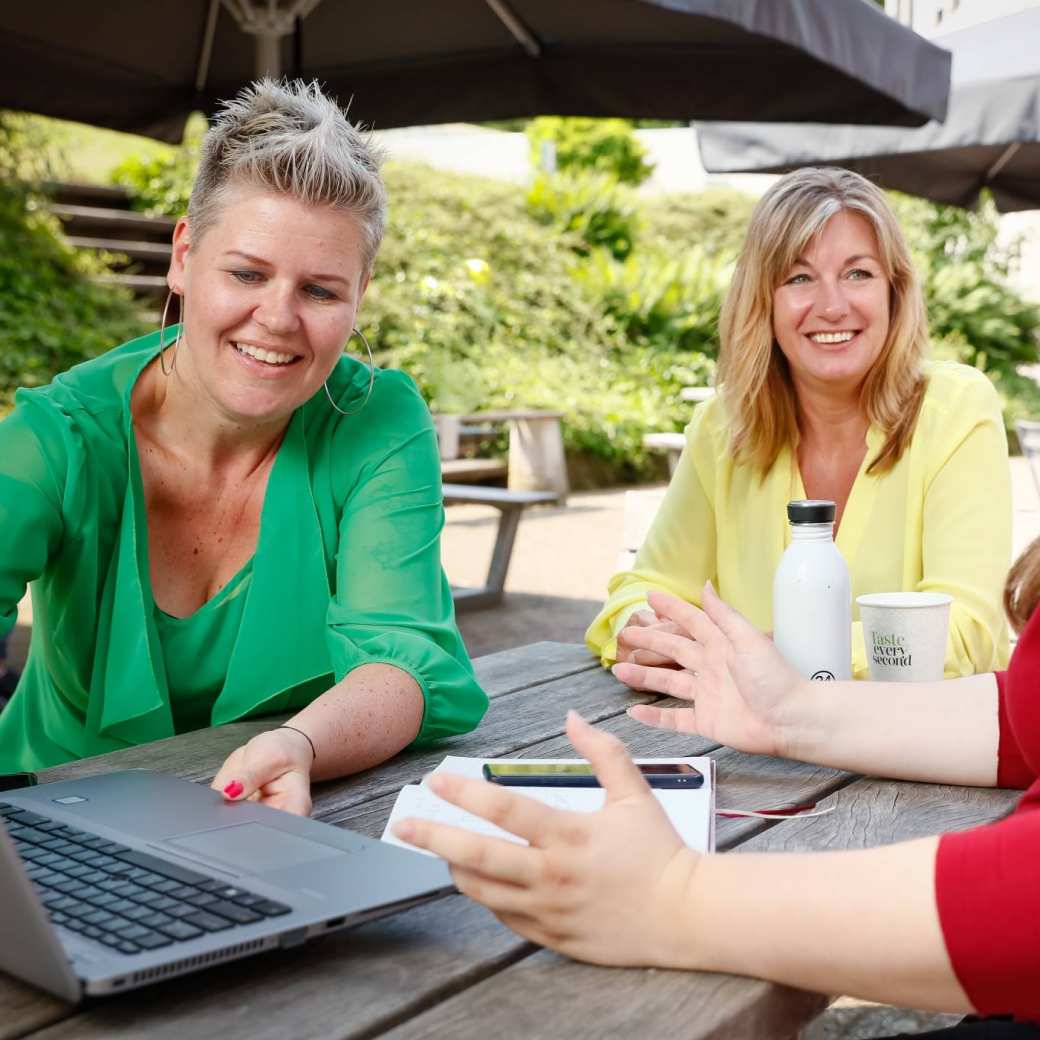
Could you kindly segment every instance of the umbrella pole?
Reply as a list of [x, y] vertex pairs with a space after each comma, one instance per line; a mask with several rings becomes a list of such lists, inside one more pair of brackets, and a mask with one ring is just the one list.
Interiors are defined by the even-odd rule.
[[282, 75], [281, 46], [282, 39], [298, 28], [298, 23], [315, 9], [322, 0], [295, 0], [285, 9], [280, 8], [275, 0], [222, 0], [223, 4], [231, 14], [241, 30], [255, 37], [254, 70], [256, 78], [269, 77], [277, 79]]
[[1021, 147], [1021, 142], [1016, 142], [1011, 143], [991, 167], [986, 172], [984, 176], [984, 183], [988, 184], [992, 182], [1000, 172], [1014, 156]]
[[257, 80], [266, 76], [277, 79], [281, 76], [281, 51], [280, 46], [282, 34], [275, 32], [256, 32], [255, 37], [255, 56], [254, 69]]

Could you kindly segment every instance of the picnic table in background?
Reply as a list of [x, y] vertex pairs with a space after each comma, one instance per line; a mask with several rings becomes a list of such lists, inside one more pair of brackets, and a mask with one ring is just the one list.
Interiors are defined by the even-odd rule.
[[[651, 1037], [792, 1037], [827, 1004], [825, 997], [762, 981], [714, 974], [597, 967], [573, 962], [515, 936], [482, 908], [457, 894], [432, 898], [422, 905], [294, 949], [253, 957], [76, 1008], [0, 974], [0, 1037], [75, 1040], [88, 1038], [218, 1036], [225, 1040], [255, 1040], [259, 1037], [411, 1038], [445, 1036], [458, 1040], [544, 1036], [583, 1038], [628, 1037], [634, 1032]], [[478, 757], [564, 757], [574, 754], [562, 732], [565, 710], [573, 706], [594, 724], [621, 737], [634, 753], [650, 757], [711, 754], [717, 761], [719, 807], [767, 808], [815, 802], [838, 806], [832, 814], [810, 819], [718, 819], [717, 847], [728, 852], [860, 848], [974, 825], [1002, 815], [1018, 796], [1016, 792], [888, 781], [721, 748], [707, 740], [641, 727], [624, 713], [628, 705], [665, 700], [625, 689], [578, 645], [543, 642], [477, 659], [476, 671], [491, 699], [488, 715], [478, 730], [429, 749], [409, 751], [364, 774], [316, 786], [314, 816], [326, 822], [378, 837], [401, 785], [417, 781], [450, 753]], [[229, 751], [274, 722], [269, 718], [208, 729], [48, 770], [41, 780], [66, 779], [119, 768], [149, 767], [207, 783]]]
[[[643, 446], [651, 450], [667, 452], [668, 458], [669, 475], [673, 474], [685, 443], [685, 435], [681, 432], [656, 432], [643, 435]], [[714, 387], [688, 386], [679, 391], [681, 400], [695, 404], [701, 403], [710, 399], [716, 392]]]
[[[499, 511], [496, 537], [484, 584], [477, 587], [452, 587], [457, 610], [471, 610], [494, 606], [501, 602], [517, 530], [524, 511], [532, 505], [565, 505], [570, 490], [562, 439], [561, 412], [533, 410], [503, 410], [466, 414], [438, 414], [434, 416], [440, 451], [445, 505], [486, 505]], [[460, 445], [494, 436], [502, 425], [508, 429], [508, 459], [460, 458]], [[484, 486], [484, 481], [497, 481], [505, 479], [508, 487]]]

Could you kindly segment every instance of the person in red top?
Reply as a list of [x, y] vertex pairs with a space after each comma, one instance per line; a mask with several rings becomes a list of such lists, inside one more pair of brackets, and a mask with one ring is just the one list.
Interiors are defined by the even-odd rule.
[[581, 960], [604, 964], [699, 969], [755, 976], [806, 989], [925, 1009], [980, 1014], [934, 1036], [1040, 1038], [1040, 630], [1040, 538], [1013, 565], [1004, 595], [1008, 616], [1021, 636], [1007, 672], [923, 684], [813, 683], [798, 676], [762, 633], [705, 587], [702, 610], [668, 594], [651, 593], [650, 606], [673, 628], [628, 628], [630, 645], [668, 658], [673, 668], [617, 663], [613, 671], [630, 687], [661, 692], [691, 702], [684, 708], [631, 707], [628, 714], [649, 725], [707, 737], [746, 752], [777, 755], [861, 773], [936, 783], [1029, 788], [1010, 817], [968, 830], [871, 849], [805, 854], [701, 855], [684, 846], [618, 740], [569, 714], [567, 731], [577, 751], [591, 761], [607, 794], [603, 810], [593, 814], [562, 813], [495, 785], [439, 773], [428, 781], [437, 794], [529, 841], [525, 846], [414, 818], [397, 824], [397, 836], [449, 860], [458, 889], [485, 905], [522, 936]]

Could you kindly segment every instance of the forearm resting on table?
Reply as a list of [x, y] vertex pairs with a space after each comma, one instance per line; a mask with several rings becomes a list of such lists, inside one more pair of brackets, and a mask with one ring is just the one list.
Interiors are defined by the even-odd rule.
[[901, 779], [975, 786], [996, 785], [999, 732], [997, 684], [993, 673], [930, 683], [809, 683], [806, 696], [783, 749], [786, 757], [860, 773]]
[[951, 967], [941, 929], [935, 899], [935, 862], [937, 837], [867, 850], [800, 854], [786, 853], [709, 855], [703, 858], [693, 874], [689, 896], [676, 912], [672, 937], [677, 943], [670, 959], [679, 967], [752, 976], [827, 994], [843, 994], [889, 1004], [955, 1012], [973, 1010]]
[[313, 742], [317, 753], [311, 772], [312, 780], [322, 780], [358, 772], [389, 759], [414, 740], [422, 723], [424, 704], [423, 692], [414, 678], [403, 670], [388, 664], [366, 664], [353, 669], [338, 683], [285, 723], [307, 734]]

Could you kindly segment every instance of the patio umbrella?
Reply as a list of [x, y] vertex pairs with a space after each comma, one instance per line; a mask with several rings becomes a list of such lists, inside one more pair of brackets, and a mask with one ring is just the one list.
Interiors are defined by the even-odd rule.
[[1040, 208], [1040, 9], [1035, 7], [940, 37], [935, 41], [953, 53], [949, 110], [945, 123], [931, 122], [919, 129], [899, 130], [881, 127], [735, 124], [714, 124], [697, 127], [703, 165], [711, 172], [780, 172], [806, 165], [838, 165], [863, 173], [881, 186], [968, 208], [976, 205], [981, 189], [989, 187], [1001, 212]]
[[0, 4], [0, 105], [178, 141], [192, 109], [208, 111], [261, 72], [317, 78], [361, 120], [377, 128], [455, 121], [480, 121], [547, 114], [629, 117], [847, 121], [916, 125], [944, 115], [948, 88], [948, 55], [888, 17], [870, 0], [378, 0], [364, 4], [355, 0], [107, 0], [40, 0]]

